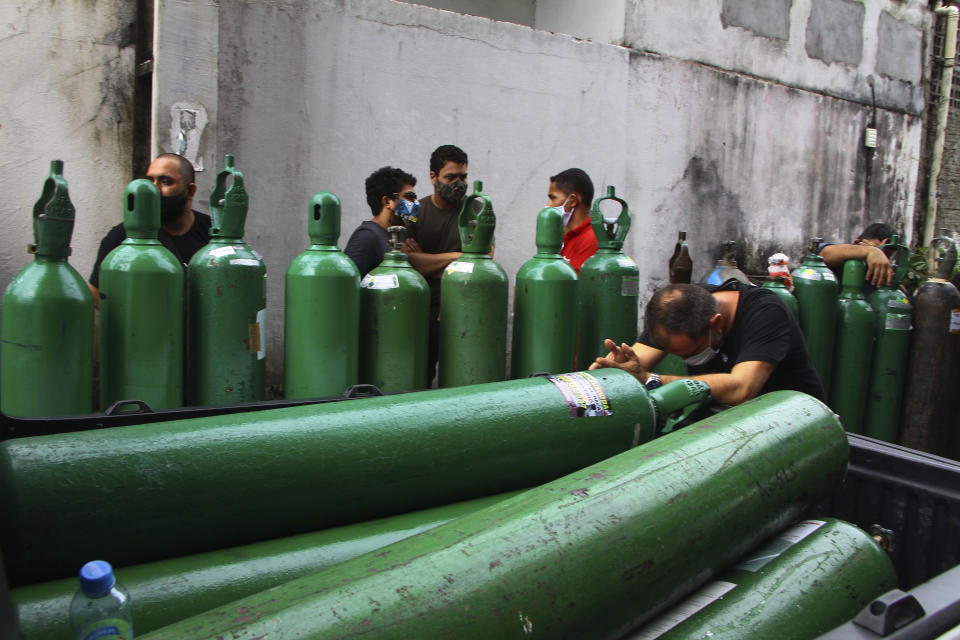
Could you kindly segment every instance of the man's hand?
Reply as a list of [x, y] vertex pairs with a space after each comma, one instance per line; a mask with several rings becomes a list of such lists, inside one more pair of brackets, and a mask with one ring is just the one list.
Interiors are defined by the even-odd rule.
[[418, 243], [415, 239], [411, 238], [406, 238], [401, 248], [404, 253], [423, 253], [423, 251]]
[[866, 276], [866, 280], [870, 282], [875, 286], [888, 285], [892, 282], [894, 271], [893, 267], [888, 258], [881, 249], [869, 246], [870, 250], [865, 259], [867, 268]]
[[611, 339], [605, 339], [604, 346], [610, 351], [606, 357], [598, 357], [588, 370], [593, 370], [601, 368], [617, 368], [626, 371], [638, 379], [641, 383], [645, 383], [649, 375], [648, 371], [644, 368], [633, 348], [625, 343], [618, 346]]

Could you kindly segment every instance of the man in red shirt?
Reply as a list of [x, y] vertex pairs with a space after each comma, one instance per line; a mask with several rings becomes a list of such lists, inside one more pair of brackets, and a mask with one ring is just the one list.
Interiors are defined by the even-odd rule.
[[583, 263], [597, 251], [597, 241], [591, 225], [590, 215], [594, 189], [591, 179], [584, 171], [578, 168], [570, 168], [551, 177], [548, 195], [548, 205], [562, 209], [565, 232], [561, 252], [578, 274]]

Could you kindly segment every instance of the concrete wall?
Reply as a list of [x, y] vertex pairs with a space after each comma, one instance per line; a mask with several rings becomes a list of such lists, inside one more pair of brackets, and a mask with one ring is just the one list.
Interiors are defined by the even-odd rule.
[[[216, 4], [207, 0], [158, 0], [153, 146], [156, 151], [174, 150], [181, 126], [197, 165], [202, 210], [225, 152], [234, 154], [252, 200], [246, 239], [265, 256], [268, 268], [268, 363], [274, 382], [282, 371], [283, 275], [291, 259], [306, 247], [306, 205], [315, 191], [332, 190], [343, 200], [342, 245], [354, 227], [369, 216], [363, 193], [363, 178], [381, 165], [401, 166], [419, 178], [418, 192], [429, 193], [427, 157], [438, 144], [456, 143], [470, 153], [470, 179], [482, 179], [498, 215], [497, 258], [511, 277], [534, 252], [534, 219], [544, 200], [549, 175], [573, 165], [592, 175], [598, 191], [613, 183], [635, 214], [625, 251], [640, 263], [643, 297], [666, 276], [666, 262], [678, 229], [688, 230], [698, 279], [708, 272], [724, 240], [739, 239], [744, 268], [756, 273], [769, 253], [783, 248], [797, 261], [809, 235], [845, 239], [873, 218], [911, 227], [921, 143], [922, 84], [930, 21], [920, 0], [857, 2], [850, 0], [770, 0], [751, 13], [749, 0], [624, 0], [622, 18], [578, 19], [586, 2], [517, 3], [521, 18], [558, 32], [581, 30], [573, 36], [391, 0], [250, 0]], [[3, 9], [4, 25], [20, 25], [0, 45], [39, 81], [5, 67], [11, 92], [0, 127], [15, 207], [2, 213], [11, 229], [2, 239], [4, 287], [23, 263], [11, 259], [29, 240], [29, 213], [52, 157], [63, 157], [83, 221], [75, 235], [75, 263], [87, 274], [101, 232], [120, 219], [120, 194], [130, 171], [125, 89], [132, 86], [132, 46], [113, 35], [125, 21], [126, 3], [63, 2], [20, 2], [20, 9]], [[869, 76], [877, 87], [879, 144], [875, 154], [865, 151], [861, 141], [870, 113]], [[603, 44], [606, 36], [629, 46]]]
[[32, 207], [40, 195], [52, 159], [62, 159], [76, 215], [71, 262], [85, 278], [89, 274], [100, 238], [108, 228], [122, 219], [122, 191], [130, 178], [134, 57], [135, 4], [124, 0], [105, 0], [93, 3], [83, 0], [24, 0], [0, 3], [0, 86], [4, 86], [0, 107], [0, 177], [5, 204], [0, 209], [0, 290], [5, 290], [12, 278], [33, 258], [26, 253], [26, 246], [33, 242]]

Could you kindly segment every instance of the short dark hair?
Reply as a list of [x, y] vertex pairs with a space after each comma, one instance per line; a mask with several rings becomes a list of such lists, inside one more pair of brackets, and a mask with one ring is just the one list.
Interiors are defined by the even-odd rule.
[[463, 150], [454, 145], [441, 145], [433, 151], [430, 157], [430, 171], [437, 173], [443, 168], [447, 162], [451, 162], [463, 164], [468, 164], [468, 156]]
[[655, 293], [647, 305], [645, 311], [645, 327], [649, 334], [656, 340], [655, 334], [659, 332], [682, 333], [694, 339], [701, 337], [709, 331], [710, 321], [718, 311], [718, 304], [713, 295], [701, 286], [693, 284], [671, 284]]
[[586, 172], [578, 168], [571, 168], [550, 177], [550, 183], [556, 183], [560, 190], [567, 194], [574, 192], [578, 193], [589, 208], [593, 201], [594, 191], [594, 187], [590, 178]]
[[176, 160], [178, 163], [180, 175], [185, 180], [185, 186], [195, 182], [195, 172], [192, 163], [184, 157], [175, 153], [164, 153], [157, 156], [157, 159], [162, 158], [170, 158]]
[[882, 240], [888, 239], [896, 232], [893, 227], [884, 223], [877, 222], [871, 224], [864, 229], [858, 237], [857, 240], [871, 239]]
[[408, 184], [412, 186], [416, 186], [416, 178], [400, 169], [387, 166], [378, 169], [366, 178], [365, 186], [367, 202], [374, 216], [378, 215], [382, 208], [382, 197], [395, 195], [404, 185]]

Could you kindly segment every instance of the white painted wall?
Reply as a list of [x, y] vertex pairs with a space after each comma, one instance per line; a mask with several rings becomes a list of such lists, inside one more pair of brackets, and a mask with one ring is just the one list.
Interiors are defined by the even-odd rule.
[[0, 2], [0, 86], [4, 86], [0, 102], [0, 183], [5, 200], [0, 210], [0, 290], [4, 290], [16, 274], [34, 258], [25, 252], [28, 244], [33, 242], [32, 207], [39, 197], [52, 159], [63, 159], [71, 199], [77, 210], [70, 263], [86, 278], [89, 274], [100, 238], [110, 226], [122, 220], [122, 193], [130, 178], [134, 53], [132, 38], [134, 4], [123, 0], [105, 0], [94, 3], [77, 0]]
[[422, 0], [410, 3], [445, 10], [529, 26], [534, 26], [534, 19], [535, 5], [546, 0], [492, 0]]

